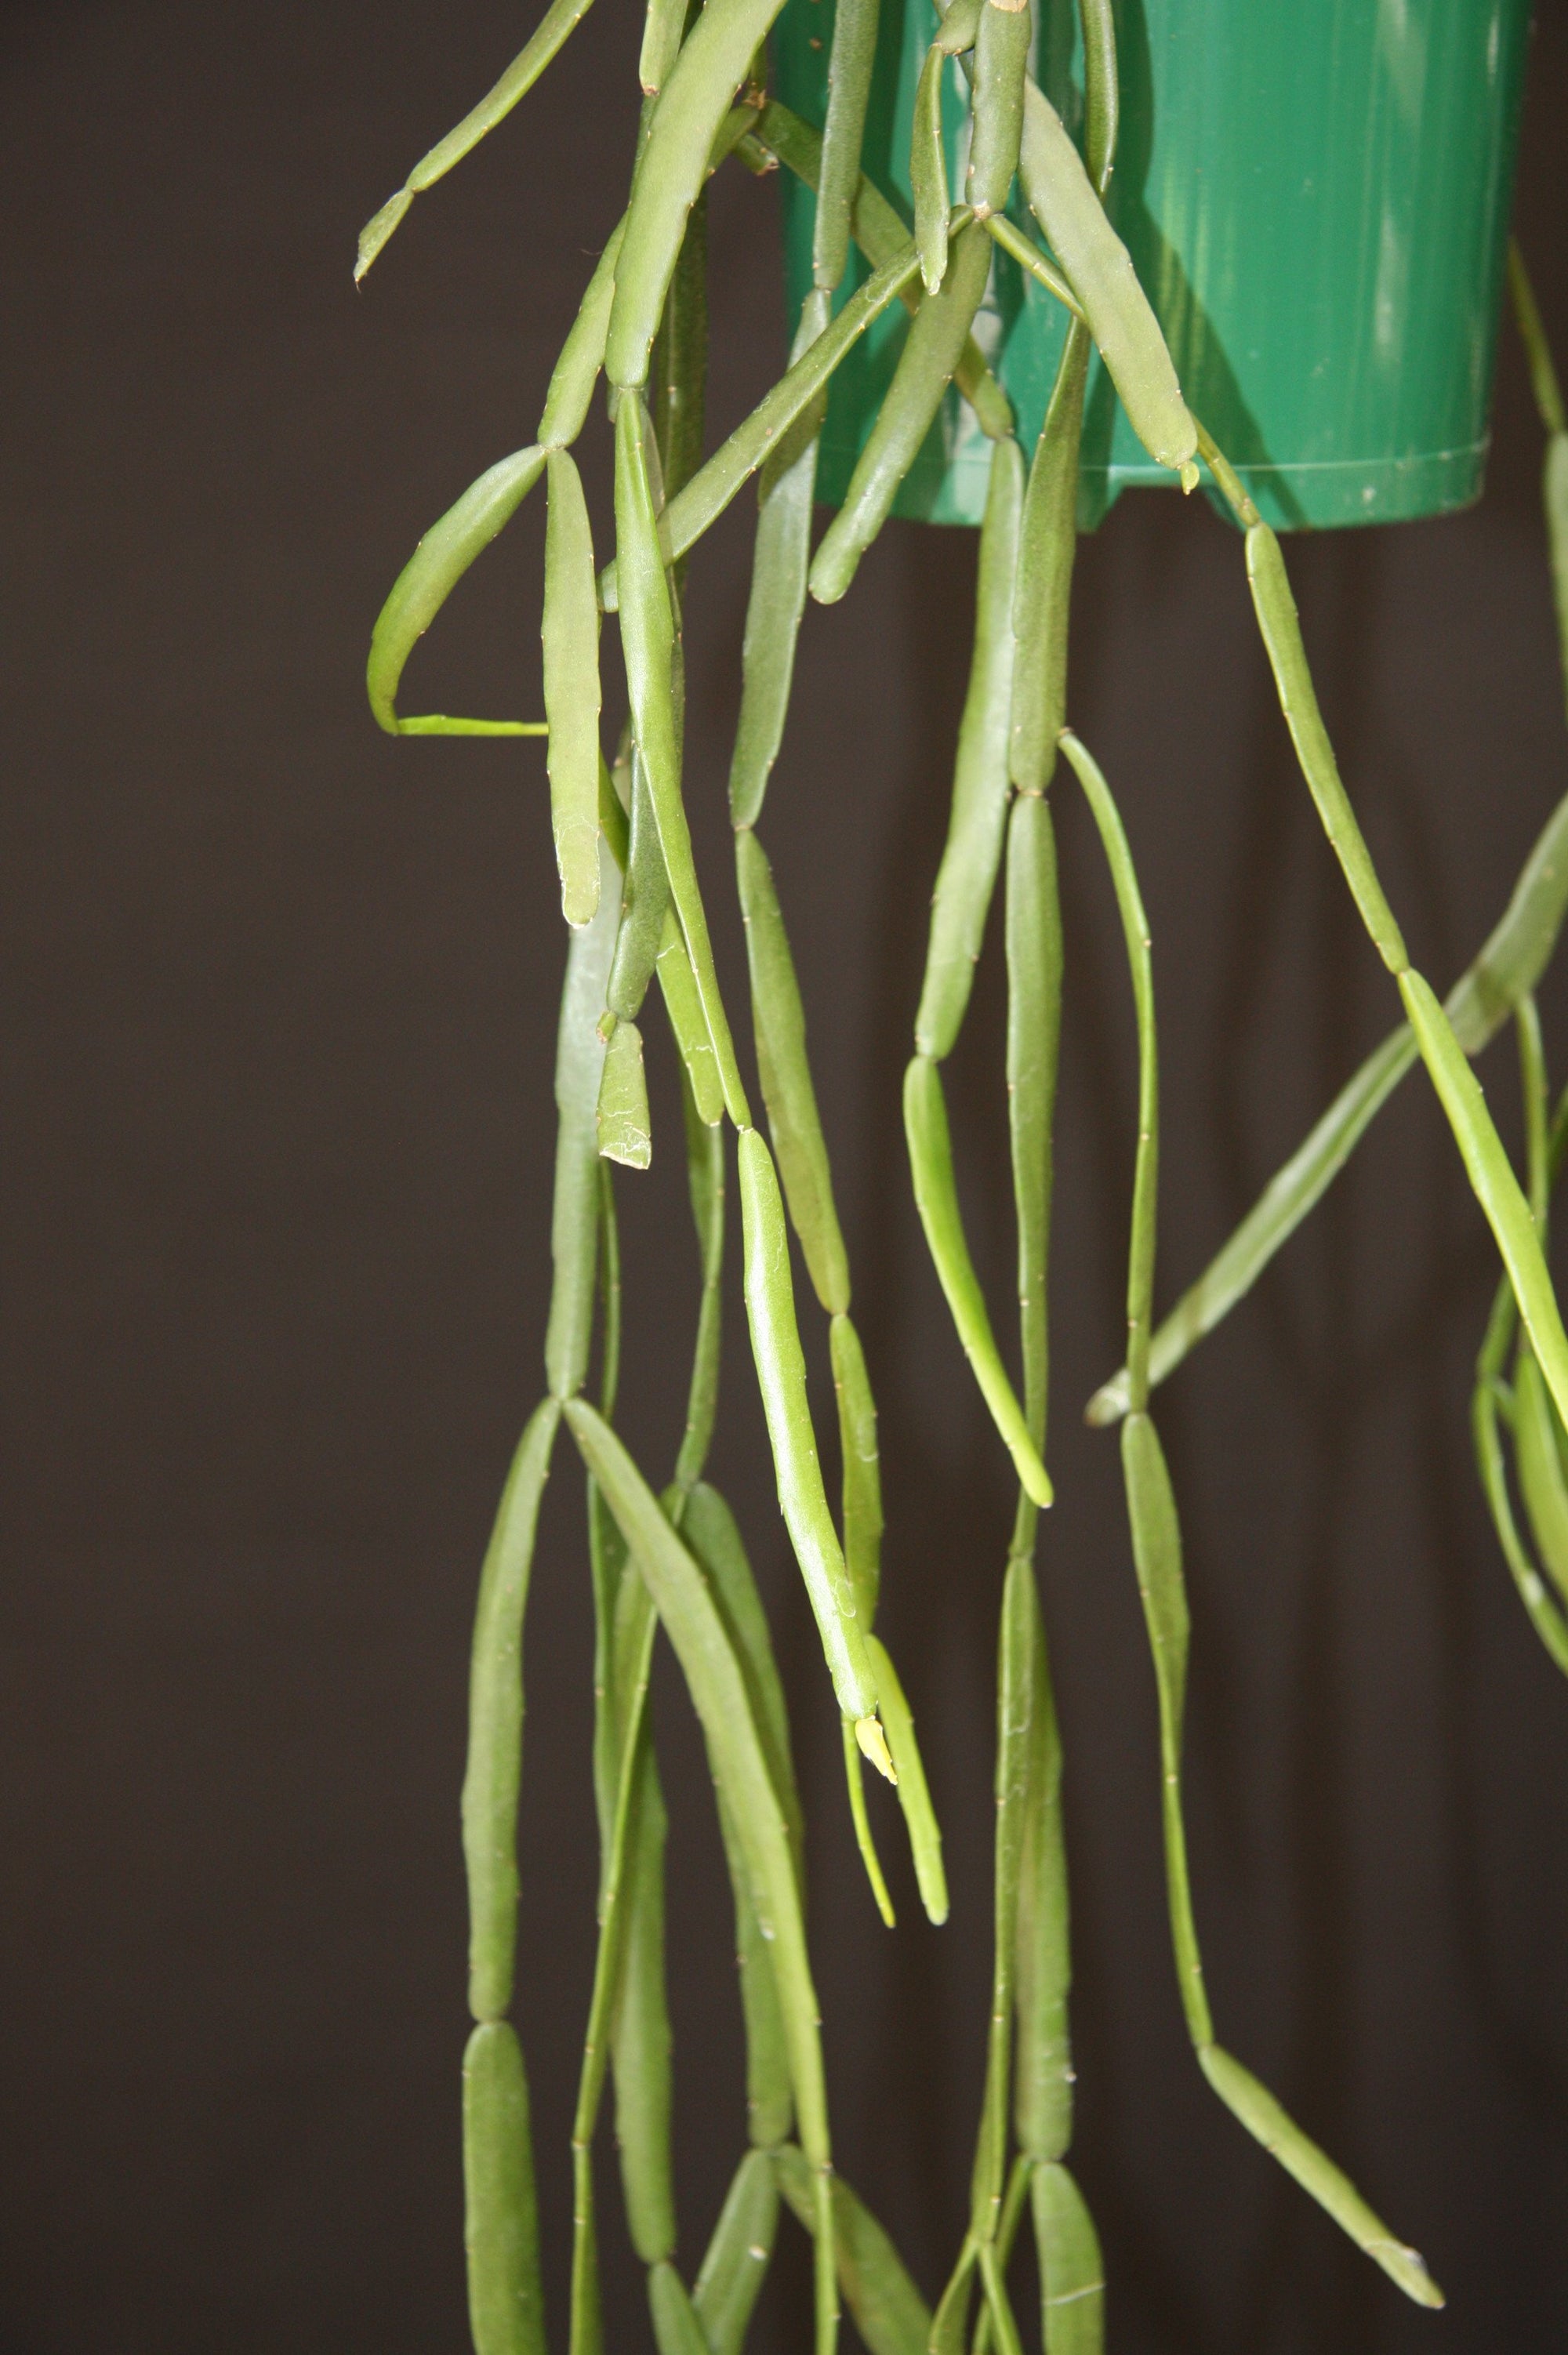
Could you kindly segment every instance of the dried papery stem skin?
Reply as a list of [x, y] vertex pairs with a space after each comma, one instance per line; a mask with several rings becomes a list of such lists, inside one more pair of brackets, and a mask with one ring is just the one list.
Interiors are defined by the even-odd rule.
[[651, 1157], [651, 1127], [642, 1037], [636, 1025], [628, 1018], [616, 1021], [607, 1043], [596, 1111], [596, 1135], [600, 1156], [639, 1170], [648, 1167]]

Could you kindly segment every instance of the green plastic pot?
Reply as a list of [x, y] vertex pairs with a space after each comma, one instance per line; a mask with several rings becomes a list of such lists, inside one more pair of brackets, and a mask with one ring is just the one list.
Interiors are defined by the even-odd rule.
[[[1530, 14], [1529, 0], [1116, 0], [1123, 123], [1109, 208], [1159, 315], [1189, 402], [1235, 464], [1266, 517], [1279, 527], [1326, 527], [1437, 515], [1480, 496]], [[1038, 432], [1065, 328], [1060, 305], [1000, 253], [976, 332], [1014, 404], [1026, 449]], [[912, 218], [907, 155], [915, 82], [936, 18], [931, 0], [883, 0], [865, 152], [867, 171]], [[897, 305], [869, 334], [836, 377], [821, 447], [819, 497], [838, 504], [901, 346], [908, 317]], [[980, 521], [988, 452], [966, 405], [951, 390], [895, 509], [929, 521]], [[1092, 527], [1126, 485], [1172, 482], [1137, 443], [1098, 359], [1089, 383], [1080, 520]], [[835, 0], [788, 0], [774, 34], [773, 80], [783, 101], [821, 127]], [[1037, 76], [1072, 128], [1083, 114], [1075, 11], [1069, 0], [1037, 0]], [[793, 319], [809, 285], [813, 196], [784, 174], [786, 288]], [[945, 96], [951, 182], [957, 188], [964, 109], [955, 63]], [[867, 274], [857, 255], [839, 301]]]

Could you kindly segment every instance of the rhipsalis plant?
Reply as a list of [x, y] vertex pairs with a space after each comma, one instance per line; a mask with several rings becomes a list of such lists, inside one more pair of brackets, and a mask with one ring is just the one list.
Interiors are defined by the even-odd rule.
[[[947, 0], [915, 99], [912, 226], [860, 168], [878, 0], [838, 0], [820, 131], [770, 99], [766, 41], [781, 0], [649, 0], [639, 54], [625, 56], [645, 95], [625, 213], [591, 275], [548, 389], [535, 442], [485, 472], [421, 540], [375, 629], [369, 700], [383, 728], [399, 734], [546, 735], [554, 849], [569, 932], [558, 1065], [547, 1392], [528, 1423], [503, 1497], [480, 1585], [463, 1813], [475, 2021], [463, 2072], [471, 2326], [478, 2355], [541, 2355], [544, 2346], [527, 2076], [510, 2024], [518, 1891], [522, 1626], [540, 1496], [563, 1424], [587, 1471], [587, 1553], [596, 1625], [593, 1771], [601, 1836], [600, 1932], [573, 2136], [571, 2355], [601, 2346], [592, 2144], [612, 2076], [627, 2229], [646, 2270], [659, 2355], [739, 2355], [774, 2243], [781, 2200], [815, 2242], [816, 2355], [832, 2355], [841, 2294], [873, 2355], [1020, 2355], [1008, 2258], [1027, 2209], [1038, 2248], [1046, 2355], [1093, 2355], [1103, 2345], [1104, 2286], [1094, 2225], [1066, 2163], [1072, 2131], [1061, 1750], [1034, 1564], [1047, 1470], [1047, 1267], [1062, 951], [1050, 793], [1059, 778], [1087, 797], [1125, 931], [1140, 1073], [1124, 1364], [1089, 1404], [1091, 1422], [1119, 1424], [1131, 1551], [1158, 1687], [1166, 1873], [1180, 2001], [1199, 2063], [1218, 2098], [1411, 2299], [1443, 2302], [1421, 2259], [1218, 2039], [1207, 1998], [1187, 1865], [1181, 1778], [1189, 1624], [1173, 1487], [1151, 1412], [1153, 1391], [1243, 1296], [1342, 1167], [1380, 1107], [1417, 1061], [1424, 1067], [1503, 1268], [1480, 1361], [1473, 1419], [1485, 1492], [1526, 1610], [1558, 1665], [1568, 1671], [1568, 1340], [1541, 1251], [1552, 1181], [1568, 1146], [1568, 1098], [1552, 1114], [1533, 996], [1568, 907], [1568, 798], [1558, 807], [1471, 968], [1441, 998], [1410, 962], [1318, 712], [1279, 543], [1221, 451], [1189, 410], [1153, 311], [1104, 208], [1119, 113], [1111, 0], [1081, 0], [1083, 120], [1076, 138], [1031, 78], [1030, 11], [1004, 0]], [[727, 1199], [737, 1187], [745, 1309], [782, 1508], [843, 1722], [848, 1802], [877, 1906], [893, 1921], [861, 1790], [862, 1761], [896, 1784], [925, 1911], [946, 1916], [942, 1847], [912, 1721], [892, 1660], [875, 1633], [882, 1518], [871, 1374], [853, 1321], [848, 1262], [780, 899], [759, 833], [806, 598], [847, 593], [952, 383], [991, 442], [970, 677], [903, 1099], [914, 1200], [959, 1339], [1019, 1484], [999, 1625], [993, 1993], [967, 2233], [933, 2314], [877, 2222], [835, 2170], [804, 1909], [803, 1827], [781, 1683], [741, 1534], [704, 1474], [717, 1399]], [[1191, 489], [1202, 472], [1231, 504], [1256, 614], [1299, 768], [1403, 1014], [1212, 1263], [1154, 1324], [1158, 1129], [1155, 964], [1131, 847], [1109, 783], [1071, 726], [1068, 651], [1081, 433], [1092, 346], [1152, 459]], [[662, 1627], [701, 1721], [732, 1881], [747, 2042], [747, 2144], [699, 2273], [676, 2270], [663, 1902], [665, 1816], [646, 1700], [652, 1648]], [[656, 979], [684, 1073], [681, 1117], [702, 1276], [685, 1436], [661, 1490], [614, 1429], [621, 1316], [613, 1167], [648, 1165], [653, 1137], [640, 1028]], [[752, 1114], [682, 797], [685, 568], [712, 522], [756, 478], [755, 555], [730, 783], [752, 1044], [766, 1134]], [[718, 171], [784, 168], [816, 191], [812, 289], [784, 376], [728, 439], [705, 454], [705, 186]], [[405, 716], [396, 707], [405, 661], [452, 588], [539, 481], [547, 496], [541, 721]], [[1008, 978], [1008, 1083], [1018, 1243], [1019, 1392], [965, 1243], [941, 1070], [965, 1019], [988, 911], [1002, 879]], [[998, 246], [1072, 314], [1044, 425], [1031, 450], [972, 332]], [[817, 439], [830, 378], [872, 321], [901, 303], [913, 314], [892, 377], [845, 497], [811, 550]], [[554, 0], [529, 44], [475, 110], [412, 173], [363, 233], [358, 274], [427, 189], [522, 100], [589, 1]], [[1533, 301], [1516, 254], [1515, 304], [1550, 444], [1546, 489], [1560, 617], [1568, 636], [1568, 432]], [[789, 1229], [829, 1332], [843, 1476], [836, 1517], [808, 1399]], [[1522, 1185], [1499, 1140], [1469, 1061], [1506, 1021], [1517, 1024], [1530, 1146]], [[603, 374], [614, 441], [613, 558], [598, 549], [573, 453]], [[612, 761], [601, 743], [602, 615], [617, 615], [630, 719]], [[963, 185], [950, 186], [940, 107], [955, 64], [970, 109]], [[1552, 1594], [1514, 1514], [1506, 1452]], [[835, 311], [853, 243], [869, 274]]]

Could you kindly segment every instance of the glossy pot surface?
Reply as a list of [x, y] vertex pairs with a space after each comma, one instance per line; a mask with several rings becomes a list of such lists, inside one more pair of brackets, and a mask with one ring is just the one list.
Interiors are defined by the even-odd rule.
[[[1331, 526], [1440, 514], [1478, 496], [1482, 481], [1530, 11], [1529, 0], [1116, 0], [1123, 121], [1109, 208], [1160, 317], [1188, 398], [1277, 527]], [[1013, 401], [1026, 449], [1038, 432], [1065, 328], [1060, 305], [1000, 253], [976, 331]], [[866, 167], [910, 218], [908, 150], [915, 82], [936, 18], [931, 0], [883, 0]], [[966, 405], [952, 391], [898, 502], [897, 512], [938, 521], [979, 522], [988, 453]], [[908, 316], [895, 305], [837, 372], [824, 435], [818, 495], [837, 504], [901, 346]], [[1126, 485], [1171, 482], [1141, 450], [1096, 357], [1083, 439], [1083, 522], [1092, 525]], [[820, 127], [835, 0], [788, 0], [773, 36], [773, 82], [779, 98]], [[1082, 117], [1081, 55], [1071, 0], [1037, 0], [1037, 75], [1072, 128]], [[792, 319], [809, 283], [813, 196], [784, 174], [787, 291]], [[945, 94], [951, 186], [961, 190], [963, 103], [955, 62]], [[839, 301], [867, 272], [856, 255]]]

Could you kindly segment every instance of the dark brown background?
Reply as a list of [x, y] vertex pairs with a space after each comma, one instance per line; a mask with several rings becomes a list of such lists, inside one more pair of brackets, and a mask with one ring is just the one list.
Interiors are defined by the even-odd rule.
[[[18, 2355], [454, 2355], [464, 2347], [456, 2063], [464, 2034], [464, 1913], [457, 1838], [466, 1641], [475, 1570], [508, 1450], [539, 1386], [550, 1156], [550, 1050], [561, 954], [538, 747], [389, 742], [365, 712], [368, 625], [416, 534], [478, 470], [528, 437], [554, 347], [621, 198], [635, 35], [624, 0], [603, 1], [508, 128], [422, 203], [357, 298], [353, 238], [390, 186], [513, 52], [518, 18], [498, 1], [10, 5], [4, 16], [5, 1572], [0, 1740], [0, 2342]], [[1492, 1280], [1489, 1249], [1428, 1095], [1413, 1082], [1330, 1202], [1161, 1403], [1185, 1508], [1196, 1642], [1189, 1711], [1193, 1862], [1218, 2019], [1416, 2243], [1451, 2296], [1447, 2317], [1409, 2309], [1222, 2115], [1192, 2064], [1165, 1943], [1150, 1687], [1113, 1444], [1078, 1423], [1078, 1402], [1115, 1360], [1133, 1109], [1131, 1031], [1111, 900], [1083, 813], [1064, 790], [1070, 981], [1054, 1289], [1060, 1503], [1041, 1564], [1068, 1753], [1080, 2085], [1074, 2161], [1102, 2223], [1115, 2355], [1559, 2350], [1568, 2343], [1568, 1694], [1521, 1618], [1477, 1497], [1465, 1392]], [[991, 1646], [1009, 1494], [928, 1269], [906, 1189], [897, 1104], [962, 687], [974, 546], [968, 536], [891, 527], [832, 613], [806, 624], [800, 695], [763, 827], [789, 910], [880, 1409], [891, 1507], [884, 1621], [915, 1699], [947, 1833], [955, 1918], [940, 1934], [919, 1921], [896, 1829], [880, 1816], [904, 1921], [878, 1928], [848, 1842], [827, 1684], [788, 1559], [733, 1313], [719, 1476], [740, 1505], [774, 1613], [813, 1825], [812, 1917], [841, 2154], [930, 2292], [961, 2231], [985, 2016]], [[1168, 1124], [1164, 1295], [1199, 1265], [1392, 1013], [1290, 762], [1252, 631], [1235, 538], [1199, 502], [1131, 496], [1082, 554], [1075, 715], [1120, 785], [1156, 936]], [[1490, 495], [1481, 510], [1291, 550], [1328, 715], [1413, 950], [1444, 984], [1473, 951], [1568, 772], [1539, 513], [1539, 435], [1506, 338]], [[587, 1608], [576, 1478], [552, 1487], [530, 1623], [522, 2017], [532, 2058], [553, 2325], [559, 2345], [567, 2221], [567, 2115], [591, 1966]], [[693, 2268], [741, 2139], [738, 2030], [720, 1869], [699, 1753], [673, 1676], [657, 1693], [671, 1793], [683, 2262]], [[669, 1462], [679, 1419], [695, 1283], [667, 1058], [655, 1057], [658, 1149], [651, 1176], [622, 1187], [629, 1252], [627, 1426], [652, 1470]], [[539, 501], [454, 599], [410, 676], [417, 703], [531, 709], [536, 697]], [[690, 793], [724, 971], [741, 988], [721, 788], [748, 558], [743, 501], [693, 571]], [[773, 193], [736, 175], [714, 197], [714, 416], [732, 422], [782, 355]], [[994, 953], [951, 1075], [976, 1244], [998, 1301], [1009, 1252]], [[1527, 132], [1521, 216], [1561, 349], [1568, 353], [1568, 249], [1561, 234], [1568, 42], [1560, 7], [1543, 12]], [[796, 2237], [755, 2343], [803, 2343]], [[609, 2259], [613, 2345], [647, 2344], [635, 2271]], [[1509, 1049], [1485, 1075], [1513, 1133]], [[1545, 994], [1559, 1074], [1567, 1013], [1558, 984]]]

